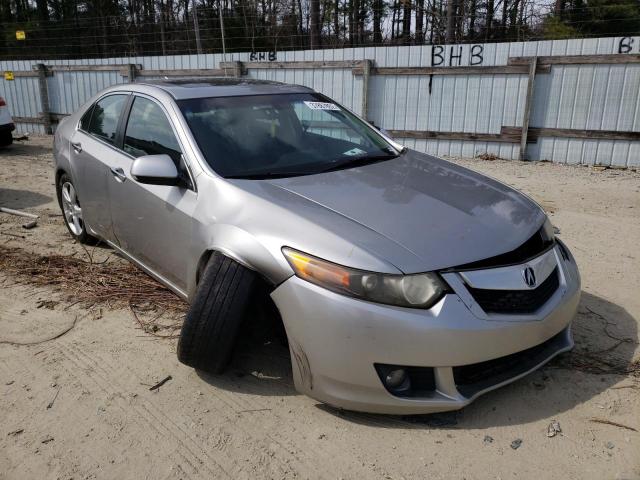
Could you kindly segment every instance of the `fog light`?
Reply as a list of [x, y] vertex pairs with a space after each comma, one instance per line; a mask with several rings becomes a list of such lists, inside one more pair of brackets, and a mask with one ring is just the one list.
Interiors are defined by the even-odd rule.
[[400, 389], [407, 386], [408, 381], [408, 377], [406, 369], [396, 369], [388, 372], [384, 379], [386, 386], [391, 389], [395, 390]]
[[380, 364], [374, 364], [382, 385], [392, 395], [403, 398], [420, 397], [428, 398], [432, 397], [436, 388], [435, 376], [433, 367], [402, 366], [398, 365]]

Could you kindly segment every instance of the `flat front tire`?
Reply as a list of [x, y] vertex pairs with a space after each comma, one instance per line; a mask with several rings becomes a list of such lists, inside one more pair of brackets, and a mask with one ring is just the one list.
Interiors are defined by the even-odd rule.
[[241, 325], [244, 321], [254, 296], [257, 279], [256, 273], [222, 254], [214, 252], [209, 260], [204, 272], [193, 302], [187, 315], [180, 336], [177, 352], [179, 361], [194, 368], [212, 373], [221, 373], [229, 362]]

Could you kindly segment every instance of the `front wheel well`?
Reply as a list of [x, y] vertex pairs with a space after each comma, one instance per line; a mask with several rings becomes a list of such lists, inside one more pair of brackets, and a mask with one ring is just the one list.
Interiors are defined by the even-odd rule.
[[[256, 301], [252, 305], [259, 305], [265, 307], [264, 311], [270, 313], [270, 316], [276, 315], [280, 323], [282, 323], [282, 318], [277, 306], [271, 297], [271, 292], [278, 286], [259, 272], [255, 272], [258, 274], [256, 279], [257, 283], [257, 288], [255, 289]], [[222, 255], [229, 258], [237, 263], [235, 259], [218, 250], [206, 250], [200, 257], [196, 271], [196, 289], [198, 288], [206, 267], [213, 254]]]
[[201, 256], [198, 263], [196, 270], [196, 286], [199, 285], [206, 266], [214, 250], [206, 250]]
[[272, 291], [276, 287], [275, 283], [269, 279], [259, 271], [244, 262], [239, 260], [233, 256], [222, 250], [210, 248], [203, 253], [200, 258], [197, 265], [195, 275], [195, 284], [196, 290], [199, 285], [206, 267], [212, 255], [217, 254], [229, 258], [235, 262], [240, 264], [249, 269], [255, 271], [260, 280], [267, 286], [270, 286]]

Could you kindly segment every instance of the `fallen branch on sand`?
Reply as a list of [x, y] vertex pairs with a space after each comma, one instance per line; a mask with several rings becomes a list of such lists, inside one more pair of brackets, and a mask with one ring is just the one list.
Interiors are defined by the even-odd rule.
[[159, 388], [167, 382], [173, 378], [171, 377], [173, 376], [169, 375], [159, 382], [149, 388], [150, 391], [158, 390]]
[[[0, 245], [0, 270], [5, 275], [11, 276], [18, 284], [28, 284], [51, 288], [55, 291], [67, 295], [67, 300], [91, 308], [95, 306], [105, 306], [109, 308], [130, 308], [134, 313], [134, 317], [142, 329], [149, 334], [164, 337], [175, 337], [180, 329], [183, 316], [186, 312], [188, 305], [171, 291], [149, 276], [129, 263], [124, 261], [94, 262], [91, 254], [87, 252], [89, 261], [62, 255], [40, 255], [31, 253], [19, 248], [10, 248]], [[151, 321], [141, 319], [141, 314], [151, 314], [155, 317]], [[168, 323], [163, 322], [163, 318], [169, 318]]]
[[596, 423], [604, 424], [614, 426], [632, 431], [637, 432], [638, 430], [632, 427], [622, 424], [615, 422], [609, 420], [596, 418], [593, 418], [589, 421]]

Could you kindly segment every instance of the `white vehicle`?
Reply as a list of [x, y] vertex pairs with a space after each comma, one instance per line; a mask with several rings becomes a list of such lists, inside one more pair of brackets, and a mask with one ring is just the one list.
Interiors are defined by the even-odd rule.
[[5, 146], [11, 145], [13, 140], [12, 136], [12, 132], [15, 128], [15, 126], [4, 97], [0, 97], [0, 147]]

